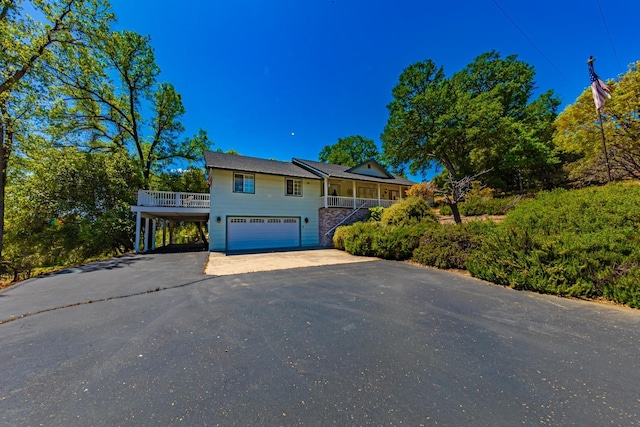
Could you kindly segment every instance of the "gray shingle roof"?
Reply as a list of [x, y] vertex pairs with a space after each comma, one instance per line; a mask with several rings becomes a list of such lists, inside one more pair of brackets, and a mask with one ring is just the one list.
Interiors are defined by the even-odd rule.
[[293, 158], [294, 165], [295, 164], [305, 165], [322, 173], [330, 177], [335, 178], [383, 183], [389, 184], [406, 185], [412, 185], [416, 183], [405, 178], [393, 175], [395, 178], [381, 178], [347, 172], [352, 168], [348, 166], [335, 165], [314, 161]]
[[206, 151], [205, 156], [206, 167], [244, 172], [248, 172], [313, 179], [322, 179], [317, 173], [333, 178], [363, 181], [399, 185], [411, 185], [416, 184], [406, 178], [395, 176], [391, 178], [381, 178], [348, 172], [351, 167], [293, 158], [291, 162], [278, 161], [216, 152]]
[[314, 179], [321, 179], [319, 176], [305, 169], [290, 162], [262, 159], [258, 158], [206, 151], [205, 156], [206, 167], [220, 169], [276, 175]]

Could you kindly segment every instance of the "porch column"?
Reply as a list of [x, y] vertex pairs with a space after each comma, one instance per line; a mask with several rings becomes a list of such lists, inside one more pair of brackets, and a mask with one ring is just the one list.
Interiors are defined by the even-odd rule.
[[380, 183], [378, 183], [377, 186], [377, 190], [378, 206], [381, 206], [381, 190]]
[[163, 218], [162, 223], [162, 243], [163, 247], [166, 246], [166, 224], [167, 220]]
[[148, 246], [149, 228], [149, 222], [150, 222], [149, 218], [146, 218], [145, 216], [144, 238], [143, 249], [144, 252], [147, 252], [149, 248]]
[[157, 219], [152, 219], [151, 222], [152, 222], [152, 226], [151, 230], [152, 234], [151, 239], [151, 248], [152, 250], [156, 249], [156, 235], [157, 223]]
[[328, 178], [326, 177], [325, 176], [323, 181], [324, 191], [324, 208], [328, 208]]
[[134, 252], [139, 254], [140, 243], [141, 213], [139, 210], [136, 214], [136, 228]]
[[353, 200], [353, 208], [354, 210], [357, 208], [356, 203], [356, 182], [354, 181], [352, 181]]
[[403, 195], [402, 186], [399, 186], [399, 197], [401, 201], [403, 197]]

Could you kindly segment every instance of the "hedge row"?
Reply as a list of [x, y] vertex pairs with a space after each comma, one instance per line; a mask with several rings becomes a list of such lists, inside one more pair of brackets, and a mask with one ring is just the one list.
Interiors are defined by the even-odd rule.
[[466, 266], [474, 276], [509, 287], [570, 296], [593, 298], [601, 297], [640, 308], [640, 243], [638, 232], [640, 221], [640, 185], [627, 183], [571, 191], [563, 190], [541, 193], [533, 200], [522, 203], [506, 217], [502, 224], [483, 238], [482, 244], [471, 256]]
[[336, 247], [356, 255], [366, 255], [398, 260], [410, 259], [421, 264], [444, 268], [466, 268], [474, 276], [505, 286], [544, 293], [587, 298], [602, 298], [640, 308], [640, 238], [638, 231], [640, 224], [640, 184], [627, 183], [579, 190], [559, 190], [541, 193], [534, 199], [520, 203], [500, 224], [489, 222], [472, 222], [460, 225], [440, 225], [429, 216], [413, 217], [396, 212], [393, 217], [406, 218], [395, 223], [387, 221], [360, 223], [338, 229], [333, 241]]

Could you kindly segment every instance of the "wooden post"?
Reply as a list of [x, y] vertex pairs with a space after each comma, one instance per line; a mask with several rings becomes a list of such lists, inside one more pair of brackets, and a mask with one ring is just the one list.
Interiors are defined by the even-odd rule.
[[328, 183], [328, 178], [326, 177], [324, 177], [324, 183], [323, 181], [324, 189], [324, 208], [328, 208], [328, 190], [329, 192]]
[[354, 181], [352, 181], [353, 200], [353, 208], [354, 210], [357, 208], [356, 203], [356, 182]]

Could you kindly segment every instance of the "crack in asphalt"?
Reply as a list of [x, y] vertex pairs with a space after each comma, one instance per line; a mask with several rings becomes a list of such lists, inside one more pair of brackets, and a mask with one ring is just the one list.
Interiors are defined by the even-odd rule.
[[208, 276], [208, 277], [183, 284], [165, 287], [160, 287], [130, 294], [107, 297], [103, 298], [84, 301], [51, 308], [39, 310], [34, 312], [26, 313], [19, 316], [13, 316], [10, 318], [0, 320], [0, 325], [12, 322], [20, 319], [44, 313], [78, 306], [107, 301], [132, 297], [169, 290], [185, 287], [208, 280], [218, 276]]

